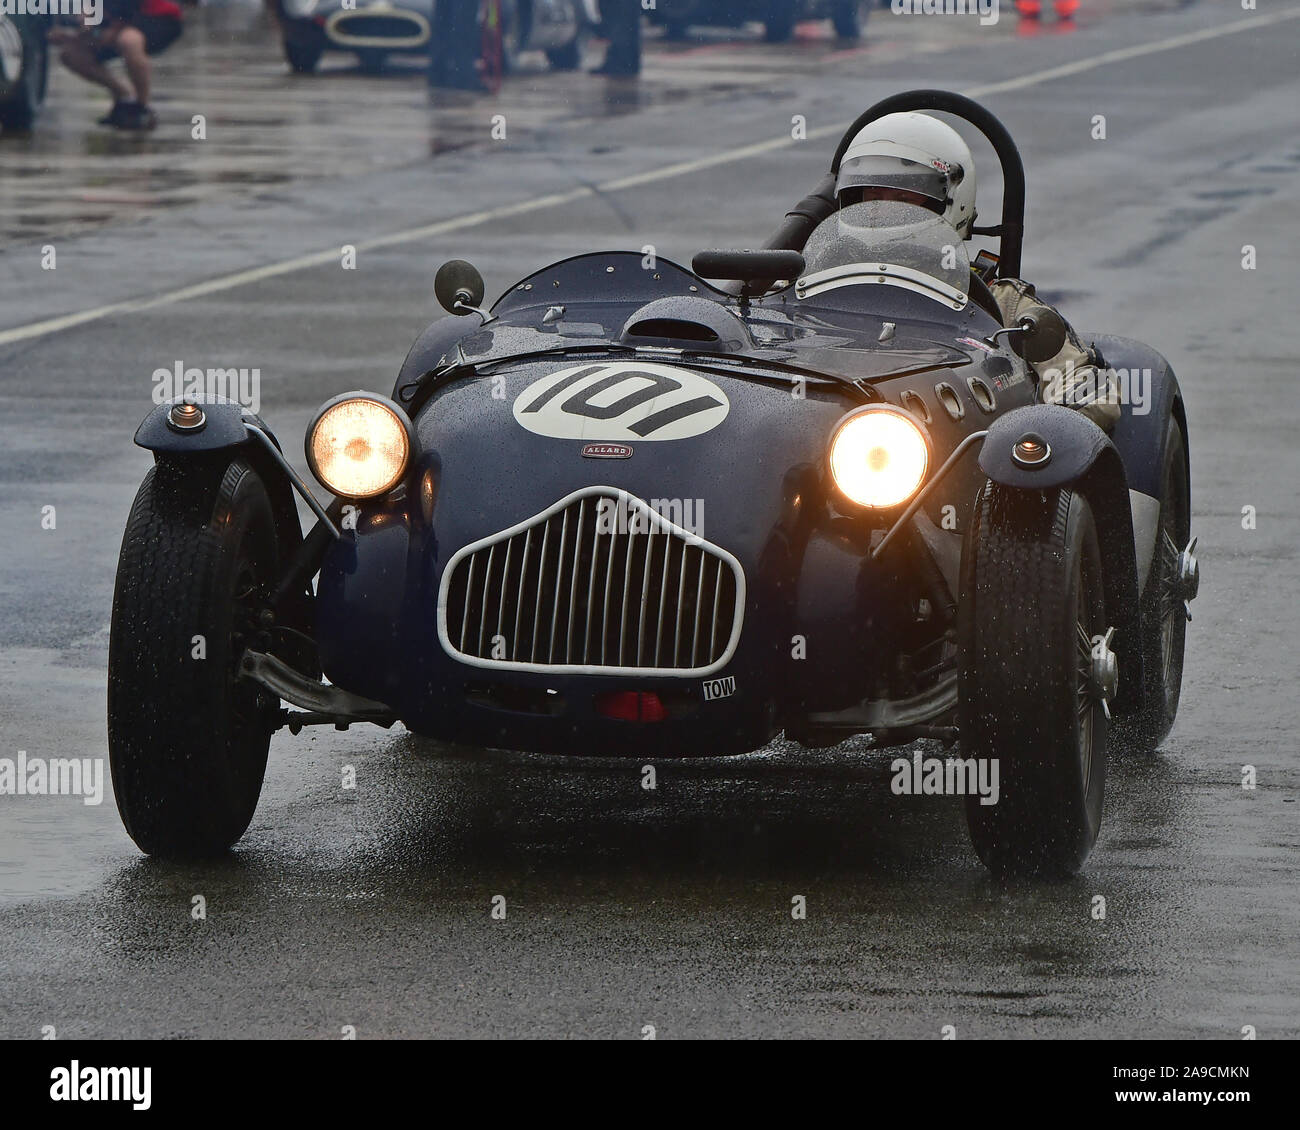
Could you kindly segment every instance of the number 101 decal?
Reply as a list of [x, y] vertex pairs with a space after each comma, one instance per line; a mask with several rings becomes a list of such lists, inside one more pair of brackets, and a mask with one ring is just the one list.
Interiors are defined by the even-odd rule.
[[589, 364], [560, 370], [531, 383], [517, 398], [512, 409], [517, 422], [527, 430], [547, 437], [605, 441], [610, 444], [683, 439], [709, 432], [726, 418], [731, 405], [720, 386], [688, 368], [635, 361]]

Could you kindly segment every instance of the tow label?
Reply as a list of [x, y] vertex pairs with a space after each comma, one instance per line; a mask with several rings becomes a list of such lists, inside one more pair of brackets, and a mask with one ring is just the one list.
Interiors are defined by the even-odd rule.
[[703, 681], [703, 692], [705, 701], [711, 701], [733, 696], [736, 689], [736, 680], [734, 675], [722, 678]]

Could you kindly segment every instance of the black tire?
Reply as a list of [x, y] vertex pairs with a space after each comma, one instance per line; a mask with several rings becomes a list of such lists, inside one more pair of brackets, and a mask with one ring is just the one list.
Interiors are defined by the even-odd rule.
[[8, 99], [0, 104], [0, 127], [7, 131], [26, 132], [31, 130], [44, 99], [48, 80], [48, 46], [43, 42], [37, 43], [24, 37], [22, 73], [18, 83]]
[[870, 13], [865, 0], [834, 0], [831, 17], [834, 30], [839, 38], [845, 40], [856, 40], [861, 38], [864, 23]]
[[318, 29], [311, 27], [286, 36], [282, 42], [284, 56], [293, 73], [310, 74], [316, 70], [325, 48], [325, 39]]
[[[247, 829], [259, 797], [279, 701], [253, 684], [236, 679], [236, 666], [247, 643], [268, 646], [257, 614], [277, 576], [278, 549], [271, 503], [262, 480], [246, 463], [159, 463], [147, 474], [136, 497], [124, 534], [114, 595], [109, 651], [108, 740], [112, 779], [119, 812], [130, 836], [145, 853], [174, 857], [210, 856], [226, 851]], [[195, 636], [204, 636], [206, 656], [195, 659]]]
[[768, 0], [765, 21], [765, 40], [770, 43], [784, 43], [791, 39], [796, 19], [797, 0]]
[[364, 74], [371, 75], [377, 75], [383, 72], [387, 57], [387, 52], [381, 49], [368, 48], [360, 49], [356, 52], [359, 67]]
[[1020, 492], [987, 483], [978, 497], [965, 551], [961, 616], [960, 727], [965, 757], [998, 759], [1000, 795], [996, 804], [983, 805], [978, 796], [966, 796], [967, 828], [978, 856], [994, 873], [1062, 877], [1078, 872], [1097, 839], [1102, 815], [1107, 721], [1099, 700], [1084, 694], [1090, 662], [1080, 634], [1090, 639], [1106, 630], [1101, 554], [1092, 511], [1083, 496], [1066, 491]]
[[1183, 670], [1187, 620], [1181, 597], [1177, 591], [1178, 558], [1190, 539], [1190, 495], [1185, 443], [1178, 422], [1172, 416], [1167, 425], [1160, 521], [1155, 550], [1141, 601], [1141, 645], [1144, 685], [1143, 708], [1138, 712], [1116, 720], [1115, 743], [1127, 752], [1149, 753], [1159, 747], [1172, 729], [1178, 710]]

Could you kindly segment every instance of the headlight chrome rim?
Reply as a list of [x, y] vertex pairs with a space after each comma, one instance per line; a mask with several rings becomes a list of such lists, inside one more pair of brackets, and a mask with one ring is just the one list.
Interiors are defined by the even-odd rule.
[[[307, 427], [304, 444], [306, 459], [313, 474], [320, 483], [338, 497], [362, 500], [377, 498], [389, 493], [402, 483], [414, 461], [417, 451], [416, 433], [411, 419], [400, 406], [386, 396], [361, 390], [352, 390], [338, 395], [323, 403]], [[382, 485], [362, 491], [339, 488], [351, 485], [332, 482], [319, 463], [314, 449], [317, 430], [330, 413], [342, 405], [357, 401], [369, 402], [386, 411], [400, 428], [405, 440], [404, 455], [395, 472], [384, 480]]]
[[[857, 511], [871, 513], [883, 513], [902, 508], [921, 490], [927, 480], [933, 460], [933, 447], [929, 434], [922, 421], [914, 414], [899, 406], [886, 403], [873, 403], [853, 410], [840, 419], [836, 425], [827, 448], [826, 463], [829, 476], [838, 498]], [[836, 470], [837, 460], [837, 448], [846, 431], [860, 421], [882, 416], [896, 417], [911, 427], [920, 442], [920, 467], [905, 493], [897, 492], [882, 500], [865, 501], [849, 492]]]

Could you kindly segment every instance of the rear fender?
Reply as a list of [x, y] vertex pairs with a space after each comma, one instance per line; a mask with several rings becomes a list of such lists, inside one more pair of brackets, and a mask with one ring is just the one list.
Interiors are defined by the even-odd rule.
[[1165, 358], [1149, 346], [1134, 340], [1111, 336], [1095, 336], [1087, 339], [1100, 351], [1106, 367], [1120, 373], [1122, 389], [1128, 388], [1128, 395], [1122, 396], [1121, 415], [1111, 434], [1111, 440], [1122, 457], [1129, 488], [1159, 499], [1162, 492], [1167, 420], [1173, 415], [1182, 431], [1186, 452], [1187, 430], [1184, 406], [1177, 378]]
[[1184, 404], [1177, 378], [1165, 358], [1149, 346], [1135, 340], [1111, 336], [1094, 336], [1084, 339], [1094, 343], [1108, 368], [1116, 371], [1122, 393], [1121, 414], [1110, 436], [1123, 461], [1132, 504], [1139, 585], [1145, 588], [1153, 559], [1163, 498], [1168, 422], [1171, 416], [1182, 433], [1186, 478], [1190, 484], [1188, 430]]

